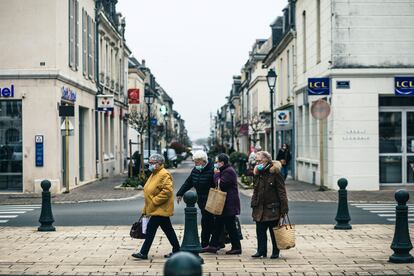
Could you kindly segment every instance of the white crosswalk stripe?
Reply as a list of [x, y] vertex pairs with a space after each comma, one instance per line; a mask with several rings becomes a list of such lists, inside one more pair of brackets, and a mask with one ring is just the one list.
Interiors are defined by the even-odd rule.
[[[370, 203], [365, 204], [361, 203], [355, 203], [350, 205], [370, 212], [388, 220], [388, 221], [395, 222], [396, 218], [395, 212], [397, 204], [396, 202], [395, 204], [389, 203], [376, 203], [378, 204]], [[408, 222], [413, 223], [414, 223], [414, 204], [407, 204], [408, 208]]]
[[16, 218], [20, 215], [41, 208], [41, 205], [0, 205], [0, 225], [5, 224], [10, 221], [10, 219]]

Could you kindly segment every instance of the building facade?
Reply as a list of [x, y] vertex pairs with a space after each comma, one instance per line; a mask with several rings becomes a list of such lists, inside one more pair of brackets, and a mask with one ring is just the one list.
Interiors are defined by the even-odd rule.
[[[341, 1], [319, 0], [315, 1], [296, 1], [297, 84], [294, 89], [296, 112], [297, 146], [296, 179], [320, 184], [319, 139], [323, 139], [324, 180], [327, 187], [337, 189], [336, 181], [342, 177], [348, 178], [348, 189], [357, 190], [377, 190], [384, 186], [414, 184], [414, 96], [404, 96], [397, 91], [401, 83], [409, 85], [409, 81], [414, 75], [414, 57], [411, 50], [414, 46], [414, 6], [405, 1], [386, 2], [381, 0], [366, 2], [354, 0], [345, 2]], [[330, 85], [330, 96], [308, 96], [309, 78], [328, 78]], [[331, 113], [326, 120], [318, 121], [312, 118], [311, 111], [312, 102], [320, 98], [324, 99], [331, 105]], [[319, 124], [322, 124], [322, 136], [318, 135]]]

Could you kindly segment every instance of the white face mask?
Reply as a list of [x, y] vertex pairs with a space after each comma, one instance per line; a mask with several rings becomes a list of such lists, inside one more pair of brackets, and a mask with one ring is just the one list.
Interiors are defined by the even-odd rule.
[[149, 169], [152, 173], [156, 168], [156, 164], [150, 164], [149, 167]]

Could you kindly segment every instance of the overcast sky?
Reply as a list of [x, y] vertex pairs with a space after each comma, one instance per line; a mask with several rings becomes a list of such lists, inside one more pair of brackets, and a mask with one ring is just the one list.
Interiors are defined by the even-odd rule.
[[138, 60], [145, 59], [148, 66], [158, 82], [174, 100], [174, 109], [180, 113], [185, 121], [191, 140], [208, 137], [210, 126], [210, 113], [215, 113], [219, 107], [225, 103], [225, 97], [229, 95], [232, 82], [232, 76], [239, 74], [243, 64], [247, 61], [249, 52], [256, 39], [270, 37], [271, 33], [269, 26], [287, 4], [287, 0], [145, 0], [118, 0], [117, 11], [122, 13], [126, 18], [126, 37], [127, 43], [133, 54]]

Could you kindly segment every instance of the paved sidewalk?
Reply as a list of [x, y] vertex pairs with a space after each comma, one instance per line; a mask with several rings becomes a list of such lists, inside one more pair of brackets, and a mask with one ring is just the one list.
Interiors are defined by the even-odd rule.
[[[119, 176], [110, 177], [95, 181], [72, 190], [67, 194], [52, 194], [52, 203], [67, 203], [88, 202], [112, 200], [123, 200], [141, 196], [143, 191], [139, 190], [115, 190], [114, 187], [123, 183], [127, 176], [125, 175], [117, 175]], [[0, 194], [0, 204], [41, 204], [41, 193], [37, 194]]]
[[[338, 191], [331, 190], [325, 191], [318, 191], [319, 187], [311, 184], [299, 181], [288, 179], [286, 183], [288, 198], [291, 201], [308, 201], [331, 202], [337, 202], [338, 198]], [[348, 191], [348, 202], [379, 202], [391, 202], [396, 203], [394, 196], [395, 192], [398, 188], [394, 188], [396, 189], [391, 189], [375, 191]], [[247, 196], [251, 196], [253, 193], [253, 189], [244, 189], [243, 186], [240, 186], [240, 191]], [[407, 188], [410, 195], [409, 203], [414, 203], [414, 192], [413, 188]]]
[[[0, 228], [0, 275], [162, 275], [165, 260], [162, 256], [171, 250], [169, 243], [160, 230], [151, 248], [149, 260], [136, 260], [130, 255], [141, 246], [143, 240], [134, 240], [129, 237], [129, 227], [58, 227], [56, 232], [37, 232], [35, 228], [20, 228], [4, 227]], [[244, 239], [242, 240], [243, 254], [233, 256], [225, 255], [223, 249], [217, 254], [201, 254], [205, 261], [203, 268], [204, 275], [391, 275], [414, 275], [414, 264], [396, 264], [388, 263], [389, 256], [393, 253], [390, 247], [393, 236], [393, 225], [353, 225], [353, 231], [333, 230], [333, 225], [297, 225], [296, 247], [282, 252], [282, 257], [274, 260], [268, 258], [254, 259], [249, 256], [255, 252], [256, 246], [255, 229], [253, 225], [244, 225], [243, 229]], [[182, 241], [183, 229], [182, 225], [175, 225], [178, 237]]]

